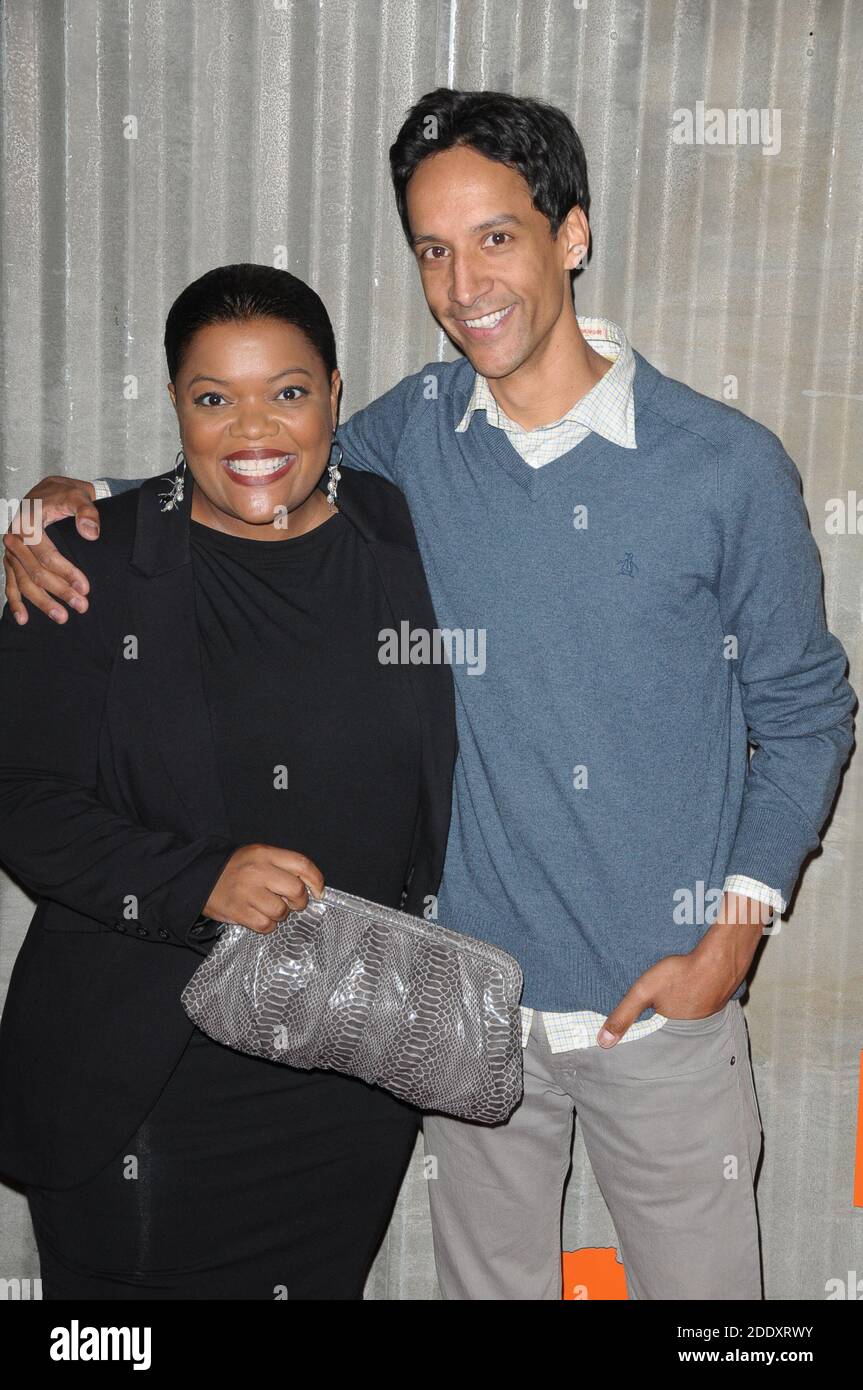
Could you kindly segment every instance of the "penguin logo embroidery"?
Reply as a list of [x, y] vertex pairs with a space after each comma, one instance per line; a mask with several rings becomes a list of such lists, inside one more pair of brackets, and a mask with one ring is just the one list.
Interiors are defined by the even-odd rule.
[[632, 577], [638, 572], [638, 566], [634, 561], [632, 552], [626, 552], [623, 559], [618, 563], [618, 573]]

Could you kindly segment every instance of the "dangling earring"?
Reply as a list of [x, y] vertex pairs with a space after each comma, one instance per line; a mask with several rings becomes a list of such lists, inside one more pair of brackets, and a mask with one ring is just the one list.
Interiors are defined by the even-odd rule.
[[338, 481], [342, 478], [339, 469], [339, 465], [343, 460], [343, 451], [341, 445], [336, 439], [336, 433], [334, 430], [332, 443], [339, 450], [339, 456], [337, 461], [328, 465], [328, 472], [329, 476], [327, 490], [327, 501], [330, 507], [335, 507]]
[[182, 447], [176, 456], [174, 475], [163, 475], [162, 479], [171, 483], [170, 490], [158, 494], [162, 500], [161, 511], [165, 512], [177, 508], [184, 498], [184, 478], [186, 467], [186, 460]]

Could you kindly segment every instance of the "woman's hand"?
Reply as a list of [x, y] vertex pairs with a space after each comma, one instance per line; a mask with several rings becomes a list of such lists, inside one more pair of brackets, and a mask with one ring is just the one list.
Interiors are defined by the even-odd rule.
[[43, 479], [26, 494], [25, 500], [29, 505], [19, 509], [3, 539], [5, 548], [6, 597], [13, 616], [20, 625], [28, 621], [24, 597], [60, 625], [69, 619], [64, 603], [81, 612], [87, 611], [89, 586], [86, 576], [61, 554], [44, 532], [45, 527], [66, 516], [75, 515], [78, 534], [87, 539], [96, 539], [99, 534], [99, 514], [94, 501], [93, 483], [60, 476], [50, 476]]
[[269, 933], [287, 914], [287, 910], [303, 910], [309, 901], [308, 888], [316, 898], [324, 892], [324, 878], [318, 867], [307, 857], [299, 853], [266, 844], [252, 844], [240, 847], [229, 859], [203, 909], [203, 914], [216, 921], [235, 922], [255, 931]]

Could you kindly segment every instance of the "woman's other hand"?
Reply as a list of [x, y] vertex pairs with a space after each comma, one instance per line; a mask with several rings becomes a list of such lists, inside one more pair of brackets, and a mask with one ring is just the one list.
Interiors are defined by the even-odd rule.
[[319, 868], [306, 855], [267, 844], [250, 844], [237, 849], [228, 861], [203, 909], [203, 914], [216, 921], [235, 922], [255, 931], [268, 933], [291, 911], [305, 909], [309, 899], [309, 891], [318, 898], [324, 891], [324, 878]]
[[69, 618], [63, 603], [82, 613], [87, 610], [89, 586], [86, 576], [61, 554], [44, 532], [44, 528], [63, 517], [75, 515], [78, 533], [86, 539], [96, 539], [99, 534], [99, 515], [92, 483], [60, 476], [50, 476], [43, 479], [28, 492], [3, 539], [5, 549], [6, 597], [13, 616], [19, 624], [27, 623], [28, 617], [24, 598], [60, 625]]

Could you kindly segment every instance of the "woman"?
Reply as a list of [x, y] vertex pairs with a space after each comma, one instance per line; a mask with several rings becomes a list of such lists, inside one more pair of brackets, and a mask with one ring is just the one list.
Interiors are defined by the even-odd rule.
[[319, 296], [289, 273], [253, 264], [213, 269], [182, 292], [168, 315], [164, 344], [183, 453], [173, 474], [101, 502], [102, 544], [90, 547], [66, 518], [51, 529], [57, 548], [91, 575], [91, 608], [59, 629], [39, 611], [20, 629], [6, 610], [0, 625], [0, 859], [40, 900], [12, 974], [0, 1035], [0, 1169], [26, 1188], [40, 1256], [44, 1297], [112, 1299], [359, 1298], [415, 1142], [419, 1114], [379, 1088], [331, 1072], [304, 1072], [223, 1048], [190, 1024], [179, 995], [226, 920], [263, 933], [327, 883], [415, 913], [438, 887], [448, 827], [455, 734], [449, 667], [383, 664], [377, 659], [381, 628], [436, 625], [403, 494], [378, 476], [338, 467], [332, 448], [340, 388], [332, 328]]

